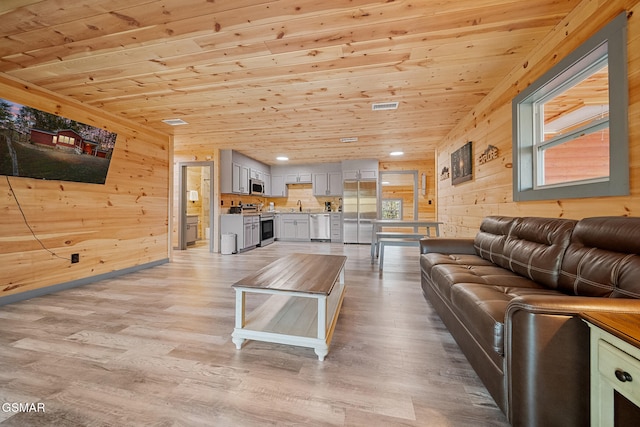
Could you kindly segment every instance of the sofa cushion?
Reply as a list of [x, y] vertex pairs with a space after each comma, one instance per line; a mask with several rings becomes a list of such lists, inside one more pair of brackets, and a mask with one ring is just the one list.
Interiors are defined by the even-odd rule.
[[484, 259], [476, 255], [466, 254], [451, 254], [430, 253], [421, 255], [420, 262], [422, 268], [430, 271], [433, 266], [444, 264], [468, 266], [481, 266], [479, 265], [490, 266], [494, 264], [489, 261]]
[[561, 261], [564, 253], [570, 242], [572, 231], [577, 221], [572, 220], [548, 218], [527, 217], [515, 221], [504, 244], [503, 253], [506, 259], [507, 268], [513, 271], [551, 289], [557, 289]]
[[502, 363], [501, 359], [504, 354], [504, 325], [506, 308], [510, 301], [517, 297], [527, 295], [561, 295], [560, 292], [533, 284], [527, 287], [497, 286], [490, 286], [474, 283], [458, 283], [451, 287], [451, 306], [458, 317], [496, 363]]
[[620, 217], [596, 217], [584, 219], [578, 222], [573, 232], [570, 244], [565, 253], [560, 271], [559, 288], [562, 292], [573, 295], [600, 297], [640, 298], [640, 240], [636, 237], [640, 235], [640, 218]]
[[476, 283], [486, 285], [493, 285], [519, 287], [532, 287], [536, 288], [541, 287], [529, 279], [516, 274], [511, 271], [495, 265], [486, 260], [476, 256], [468, 256], [462, 257], [468, 262], [450, 263], [442, 262], [438, 264], [427, 266], [424, 265], [437, 260], [444, 261], [436, 254], [430, 254], [421, 256], [426, 260], [421, 260], [422, 271], [441, 295], [448, 301], [451, 297], [451, 287], [458, 283]]
[[474, 246], [478, 256], [504, 268], [508, 268], [504, 252], [504, 245], [514, 222], [520, 219], [518, 218], [497, 216], [488, 216], [483, 219], [481, 223], [480, 228], [474, 239]]

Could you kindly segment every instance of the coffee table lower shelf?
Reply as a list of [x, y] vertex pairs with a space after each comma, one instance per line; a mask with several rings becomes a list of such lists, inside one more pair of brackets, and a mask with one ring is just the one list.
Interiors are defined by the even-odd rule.
[[[313, 348], [320, 361], [327, 355], [344, 296], [345, 288], [343, 274], [340, 274], [340, 278], [329, 295], [300, 292], [282, 291], [271, 289], [264, 289], [245, 287], [235, 287], [236, 295], [236, 326], [232, 334], [232, 341], [240, 350], [245, 340], [254, 340], [298, 346]], [[245, 316], [245, 299], [247, 293], [255, 293], [272, 294], [263, 304]]]

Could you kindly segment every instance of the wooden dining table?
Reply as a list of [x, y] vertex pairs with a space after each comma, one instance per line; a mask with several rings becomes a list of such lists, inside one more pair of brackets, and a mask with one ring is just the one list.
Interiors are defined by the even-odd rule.
[[[427, 220], [411, 220], [389, 219], [376, 219], [371, 221], [373, 226], [372, 228], [371, 245], [371, 261], [373, 263], [377, 254], [378, 242], [381, 237], [384, 237], [383, 228], [409, 228], [409, 227], [413, 228], [413, 232], [404, 233], [400, 232], [393, 233], [395, 237], [406, 239], [415, 239], [417, 243], [421, 237], [432, 237], [432, 231], [436, 237], [440, 236], [440, 226], [442, 222]], [[424, 229], [425, 233], [421, 234], [419, 229]], [[389, 232], [390, 236], [393, 234]]]

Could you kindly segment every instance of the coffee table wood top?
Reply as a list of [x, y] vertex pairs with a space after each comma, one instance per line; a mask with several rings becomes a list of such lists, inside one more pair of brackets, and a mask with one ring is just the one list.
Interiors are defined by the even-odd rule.
[[248, 276], [233, 284], [232, 287], [253, 288], [329, 295], [345, 264], [347, 257], [340, 255], [300, 254], [292, 254], [279, 259]]

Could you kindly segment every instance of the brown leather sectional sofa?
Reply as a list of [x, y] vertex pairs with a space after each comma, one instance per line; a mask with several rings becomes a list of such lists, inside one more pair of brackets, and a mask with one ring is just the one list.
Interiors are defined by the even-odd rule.
[[518, 218], [491, 216], [483, 220], [475, 239], [434, 238], [421, 241], [421, 282], [424, 296], [434, 307], [490, 393], [514, 426], [588, 426], [590, 418], [589, 403], [589, 329], [577, 315], [583, 311], [640, 312], [640, 218], [616, 217], [587, 218], [579, 221], [536, 217]]

